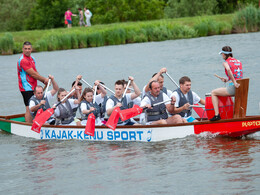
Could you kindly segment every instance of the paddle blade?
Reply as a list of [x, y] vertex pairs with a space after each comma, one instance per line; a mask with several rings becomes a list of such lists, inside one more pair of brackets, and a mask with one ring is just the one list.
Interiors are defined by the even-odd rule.
[[[202, 108], [198, 107], [193, 107], [194, 111], [197, 113], [200, 118], [208, 118], [207, 115], [206, 111]], [[193, 104], [196, 105], [200, 105], [198, 104]]]
[[105, 125], [110, 128], [110, 129], [115, 130], [116, 127], [120, 116], [119, 115], [120, 108], [118, 107], [114, 109]]
[[135, 105], [134, 104], [133, 108], [122, 110], [120, 110], [119, 114], [122, 121], [124, 121], [134, 117], [142, 113], [143, 109], [144, 108], [139, 107], [141, 106]]
[[36, 117], [35, 118], [33, 122], [32, 128], [31, 129], [36, 132], [39, 133], [40, 133], [41, 126], [53, 115], [54, 111], [54, 109], [52, 108], [50, 108], [48, 109], [41, 114]]
[[40, 133], [41, 127], [37, 122], [33, 122], [31, 129], [31, 130], [37, 132], [35, 133]]
[[[36, 114], [35, 118], [38, 117], [42, 112], [43, 114], [43, 109], [42, 108], [38, 110]], [[33, 121], [34, 121], [34, 120], [33, 119]]]
[[85, 130], [85, 134], [92, 136], [94, 136], [95, 130], [95, 117], [93, 113], [89, 114], [86, 125]]

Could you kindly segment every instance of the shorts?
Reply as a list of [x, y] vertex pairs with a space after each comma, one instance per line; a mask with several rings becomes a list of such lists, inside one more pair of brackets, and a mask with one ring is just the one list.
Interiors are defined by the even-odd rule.
[[21, 91], [21, 95], [22, 94], [25, 106], [29, 106], [29, 102], [30, 98], [34, 95], [33, 91]]
[[236, 89], [233, 83], [229, 83], [227, 87], [226, 88], [228, 93], [232, 96], [236, 95], [235, 94], [235, 91]]
[[67, 19], [66, 19], [68, 23], [68, 24], [72, 24], [72, 21]]
[[188, 118], [184, 118], [188, 121], [186, 122], [192, 122], [197, 119], [193, 118], [195, 117], [190, 116]]

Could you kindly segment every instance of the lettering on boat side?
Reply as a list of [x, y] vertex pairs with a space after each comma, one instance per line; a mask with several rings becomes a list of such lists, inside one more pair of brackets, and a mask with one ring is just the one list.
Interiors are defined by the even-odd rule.
[[249, 127], [256, 126], [254, 127], [259, 126], [260, 126], [260, 121], [250, 121], [248, 122], [242, 122], [242, 127]]
[[108, 130], [103, 131], [101, 130], [96, 130], [94, 136], [89, 136], [91, 135], [84, 134], [84, 130], [71, 130], [65, 129], [67, 130], [57, 129], [43, 129], [42, 127], [40, 134], [40, 138], [43, 139], [55, 139], [66, 140], [75, 139], [82, 140], [111, 141], [151, 141], [152, 137], [152, 131], [151, 129], [147, 130], [128, 130], [124, 131], [124, 130], [120, 131], [114, 130], [116, 131]]

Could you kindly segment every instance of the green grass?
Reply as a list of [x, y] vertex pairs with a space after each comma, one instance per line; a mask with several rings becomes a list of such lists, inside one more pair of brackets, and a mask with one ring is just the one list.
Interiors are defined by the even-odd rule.
[[[190, 17], [171, 19], [156, 20], [152, 21], [134, 22], [116, 23], [104, 25], [94, 25], [91, 27], [84, 28], [80, 27], [74, 27], [70, 29], [65, 28], [61, 28], [46, 30], [38, 30], [14, 32], [9, 32], [8, 44], [10, 42], [10, 47], [5, 46], [8, 50], [8, 52], [1, 52], [4, 54], [20, 53], [23, 41], [30, 41], [33, 45], [33, 50], [37, 52], [44, 51], [49, 51], [80, 48], [97, 47], [107, 45], [115, 45], [129, 43], [135, 43], [151, 41], [159, 41], [204, 36], [220, 34], [226, 34], [231, 33], [232, 25], [234, 14], [227, 14], [223, 15], [204, 16], [196, 17]], [[3, 40], [3, 37], [7, 37], [5, 33], [0, 33], [0, 39]], [[13, 44], [10, 38], [10, 34], [13, 38]], [[0, 50], [3, 51], [3, 50], [0, 44]], [[11, 53], [9, 48], [13, 48]]]

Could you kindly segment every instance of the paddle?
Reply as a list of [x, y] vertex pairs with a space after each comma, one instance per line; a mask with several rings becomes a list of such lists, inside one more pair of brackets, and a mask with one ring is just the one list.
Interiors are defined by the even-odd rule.
[[94, 136], [95, 130], [95, 115], [92, 113], [90, 113], [88, 117], [85, 129], [85, 132], [84, 133], [91, 136]]
[[[116, 127], [120, 116], [119, 114], [120, 108], [118, 107], [116, 107], [111, 114], [108, 120], [105, 125], [110, 128], [110, 129], [115, 130]], [[127, 90], [131, 82], [131, 80], [129, 80], [125, 90], [123, 94], [122, 99], [122, 101], [125, 96]]]
[[[200, 118], [203, 118], [205, 115], [205, 118], [208, 118], [206, 113], [204, 109], [200, 107], [193, 107], [194, 111], [197, 113]], [[167, 72], [165, 73], [174, 84], [179, 88], [179, 86]], [[193, 104], [196, 105], [200, 105], [198, 104]]]
[[[54, 108], [50, 108], [44, 111], [44, 112], [34, 119], [31, 130], [36, 131], [34, 132], [40, 133], [41, 126], [54, 114]], [[70, 95], [75, 91], [75, 88], [69, 92], [60, 102], [55, 105], [55, 107], [57, 107]]]
[[[88, 116], [88, 117], [85, 129], [85, 134], [87, 134], [91, 136], [94, 136], [95, 130], [95, 117], [93, 113], [90, 113]], [[94, 93], [93, 104], [95, 104], [96, 95], [97, 87], [96, 85], [95, 88]]]
[[[145, 110], [148, 109], [147, 107], [143, 108], [137, 105], [132, 106], [134, 107], [128, 109], [122, 110], [119, 111], [119, 115], [122, 121], [124, 121], [134, 117], [140, 114]], [[171, 99], [164, 101], [156, 103], [157, 104], [152, 105], [152, 107], [165, 103], [171, 101]]]
[[[46, 86], [45, 95], [44, 94], [44, 99], [46, 99], [47, 94], [49, 86], [50, 86], [51, 78], [50, 80], [49, 78], [48, 83]], [[35, 117], [39, 116], [42, 112], [43, 114], [43, 109], [41, 108], [39, 109], [38, 110]], [[33, 121], [34, 121], [34, 120], [33, 119]]]

